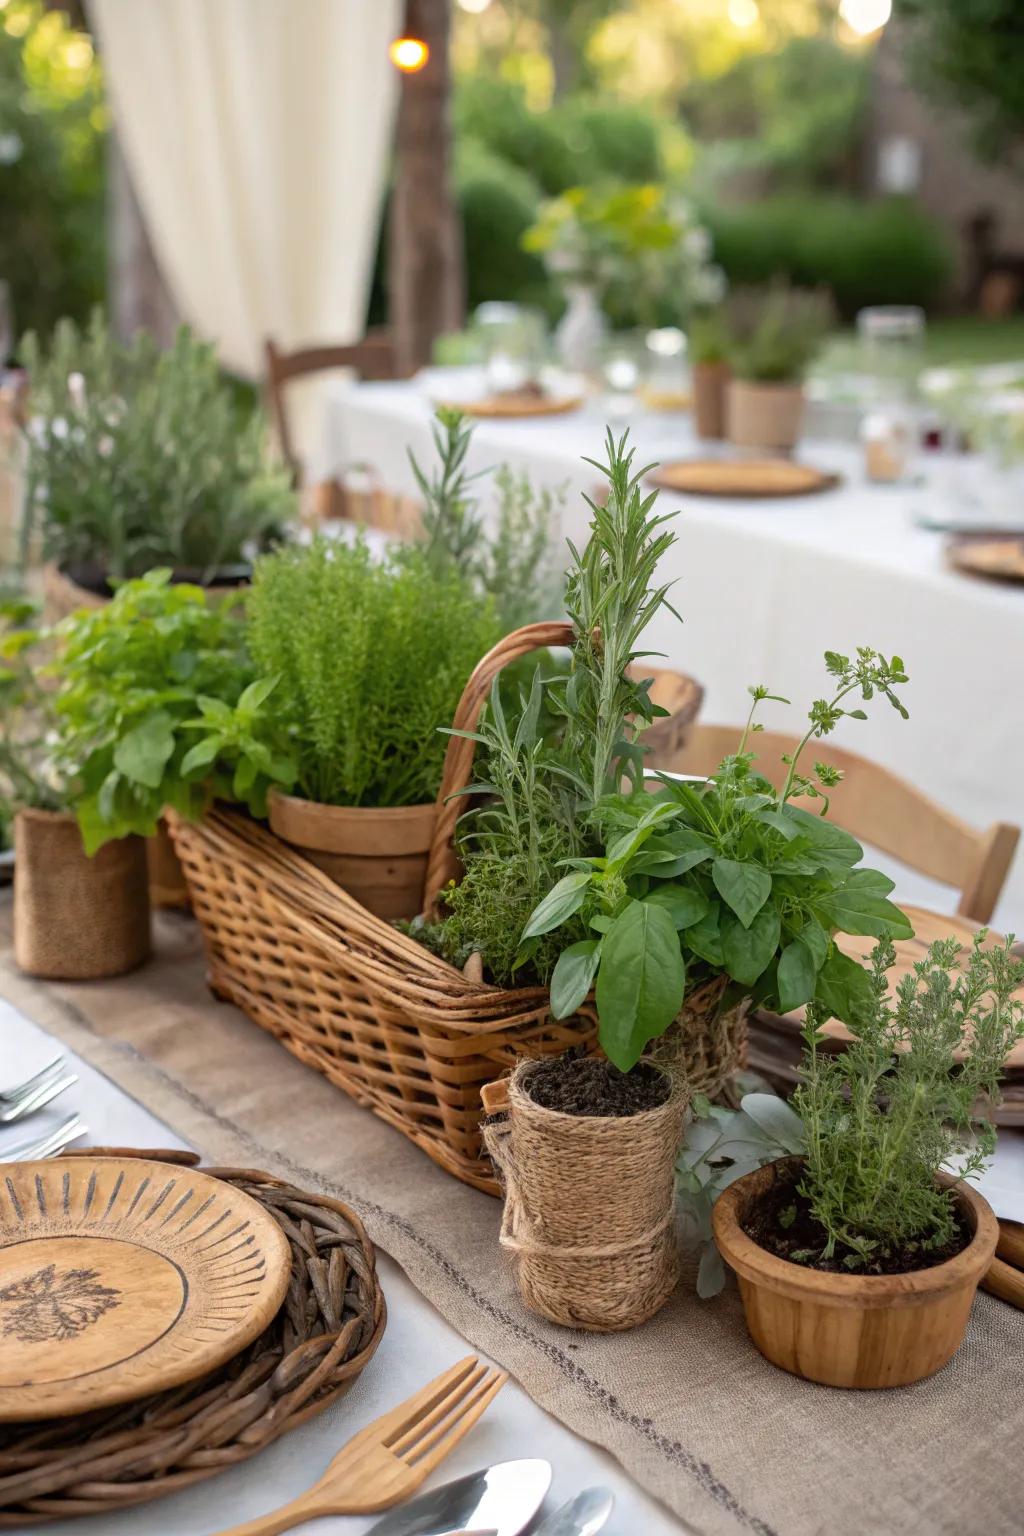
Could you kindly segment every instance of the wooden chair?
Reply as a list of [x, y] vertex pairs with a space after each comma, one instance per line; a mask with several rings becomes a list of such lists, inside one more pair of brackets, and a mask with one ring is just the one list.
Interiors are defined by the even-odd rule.
[[[958, 915], [980, 925], [989, 922], [1002, 889], [1020, 837], [1020, 827], [1000, 821], [982, 830], [975, 829], [929, 799], [914, 786], [884, 768], [841, 747], [823, 743], [817, 750], [827, 761], [843, 771], [844, 779], [830, 794], [830, 819], [854, 836], [895, 857], [914, 870], [959, 890]], [[735, 752], [742, 732], [736, 727], [694, 723], [671, 765], [673, 771], [701, 775], [711, 774], [726, 755]], [[787, 771], [781, 757], [794, 751], [799, 738], [782, 733], [765, 731], [752, 738], [752, 749], [757, 752], [757, 770], [779, 788]], [[814, 809], [813, 801], [804, 801], [806, 808]]]
[[294, 448], [285, 401], [285, 386], [294, 379], [316, 373], [337, 369], [351, 369], [362, 380], [384, 380], [396, 377], [395, 351], [390, 337], [385, 332], [369, 332], [363, 340], [355, 344], [315, 346], [284, 352], [268, 337], [264, 346], [266, 371], [265, 388], [267, 410], [276, 431], [282, 455], [291, 468], [296, 488], [302, 483], [302, 468]]

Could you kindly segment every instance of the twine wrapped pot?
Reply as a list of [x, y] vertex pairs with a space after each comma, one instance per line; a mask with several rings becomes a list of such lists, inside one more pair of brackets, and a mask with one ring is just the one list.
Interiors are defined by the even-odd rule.
[[678, 1280], [679, 1263], [674, 1224], [675, 1203], [674, 1168], [688, 1096], [683, 1083], [669, 1077], [670, 1095], [663, 1105], [628, 1116], [577, 1116], [546, 1109], [530, 1098], [529, 1083], [538, 1063], [523, 1062], [508, 1083], [507, 1120], [486, 1126], [485, 1142], [507, 1185], [501, 1244], [515, 1256], [520, 1294], [529, 1309], [561, 1325], [603, 1332], [622, 1331], [650, 1319], [668, 1299]]
[[[513, 1069], [521, 1059], [560, 1054], [571, 1046], [595, 1047], [595, 1012], [589, 1001], [571, 1018], [555, 1020], [544, 987], [500, 988], [465, 975], [362, 905], [304, 857], [244, 816], [216, 810], [196, 826], [171, 815], [169, 824], [204, 934], [211, 987], [217, 995], [233, 1002], [301, 1059], [406, 1135], [446, 1170], [495, 1196], [501, 1190], [481, 1143], [481, 1087]], [[451, 798], [472, 781], [474, 743], [460, 736], [450, 737], [427, 862], [423, 906], [435, 912], [447, 882], [461, 873], [451, 839], [465, 801]], [[574, 635], [568, 623], [533, 624], [506, 637], [482, 659], [469, 681], [452, 722], [457, 730], [473, 731], [500, 668], [539, 648], [571, 645]], [[711, 1001], [698, 1085], [708, 1092], [738, 1064], [734, 1052], [742, 1047], [742, 1028], [722, 1033], [718, 995]], [[669, 752], [699, 708], [702, 691], [692, 682], [670, 718], [657, 721]]]
[[117, 975], [135, 968], [149, 957], [151, 946], [146, 850], [143, 839], [132, 836], [105, 844], [91, 859], [85, 853], [76, 819], [72, 814], [29, 809], [20, 811], [15, 820], [14, 954], [21, 970], [46, 979], [85, 980]]

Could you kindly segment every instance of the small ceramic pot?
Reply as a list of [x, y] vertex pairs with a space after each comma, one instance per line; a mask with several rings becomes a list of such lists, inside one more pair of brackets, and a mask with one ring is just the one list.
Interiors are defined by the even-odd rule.
[[742, 447], [791, 451], [800, 437], [805, 403], [802, 384], [768, 384], [734, 379], [728, 384], [726, 402], [727, 434], [730, 443]]
[[731, 375], [731, 369], [725, 361], [697, 362], [693, 368], [693, 417], [696, 436], [702, 440], [718, 440], [724, 438], [726, 421], [726, 394]]
[[271, 830], [316, 865], [367, 910], [387, 920], [412, 918], [422, 910], [424, 880], [436, 816], [435, 802], [395, 808], [329, 806], [273, 791], [268, 799]]
[[20, 811], [15, 820], [14, 951], [17, 964], [25, 973], [49, 979], [84, 980], [120, 975], [140, 965], [152, 952], [145, 841], [136, 835], [109, 842], [90, 858], [86, 855], [74, 815], [32, 809]]
[[715, 1239], [721, 1254], [736, 1273], [749, 1333], [760, 1352], [774, 1364], [805, 1379], [836, 1387], [877, 1388], [907, 1385], [935, 1373], [950, 1360], [962, 1343], [977, 1286], [991, 1264], [998, 1237], [998, 1221], [987, 1202], [967, 1184], [957, 1189], [958, 1207], [973, 1235], [966, 1249], [940, 1264], [906, 1273], [879, 1276], [827, 1272], [789, 1262], [765, 1250], [744, 1232], [742, 1222], [779, 1179], [791, 1177], [795, 1160], [783, 1159], [750, 1173], [727, 1188], [715, 1204], [712, 1215]]

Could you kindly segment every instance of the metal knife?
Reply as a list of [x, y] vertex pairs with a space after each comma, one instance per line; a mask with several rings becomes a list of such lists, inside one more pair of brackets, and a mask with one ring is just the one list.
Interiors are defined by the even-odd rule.
[[604, 1527], [612, 1511], [615, 1498], [609, 1489], [598, 1486], [583, 1490], [540, 1524], [533, 1536], [593, 1536]]
[[493, 1532], [495, 1536], [519, 1536], [540, 1508], [551, 1482], [552, 1470], [549, 1462], [538, 1459], [524, 1459], [496, 1464], [420, 1495], [386, 1515], [372, 1526], [365, 1536], [457, 1536], [461, 1533]]

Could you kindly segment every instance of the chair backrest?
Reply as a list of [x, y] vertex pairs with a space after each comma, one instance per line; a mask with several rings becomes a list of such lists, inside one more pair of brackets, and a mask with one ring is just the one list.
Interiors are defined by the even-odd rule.
[[275, 428], [282, 455], [290, 466], [297, 486], [301, 479], [301, 465], [296, 455], [289, 425], [285, 396], [285, 384], [297, 378], [333, 369], [351, 369], [362, 379], [373, 380], [391, 379], [396, 376], [395, 349], [389, 336], [383, 332], [369, 332], [362, 341], [353, 344], [316, 346], [283, 352], [270, 337], [264, 343], [266, 373], [265, 384], [267, 409]]
[[[988, 922], [999, 898], [1020, 836], [1020, 827], [999, 822], [981, 831], [974, 828], [928, 798], [913, 785], [884, 768], [845, 749], [827, 743], [819, 754], [844, 773], [843, 781], [830, 792], [830, 819], [846, 830], [929, 877], [960, 890], [957, 913], [980, 923]], [[699, 724], [692, 725], [684, 746], [672, 763], [673, 772], [710, 775], [725, 756], [736, 751], [741, 732], [739, 727]], [[797, 749], [798, 737], [766, 730], [750, 739], [757, 756], [757, 771], [780, 788], [787, 770], [781, 758]], [[814, 809], [813, 801], [804, 801], [805, 808]]]

